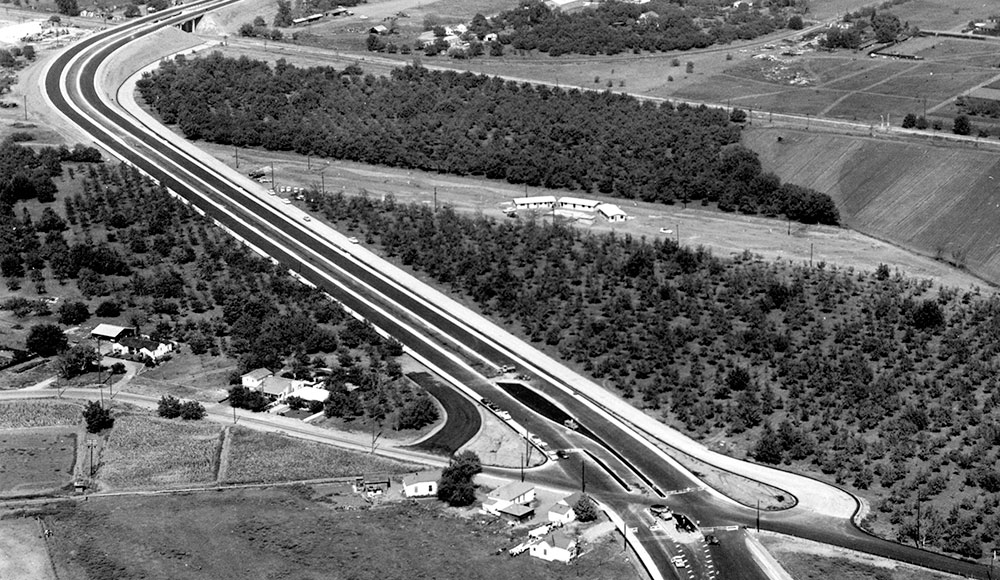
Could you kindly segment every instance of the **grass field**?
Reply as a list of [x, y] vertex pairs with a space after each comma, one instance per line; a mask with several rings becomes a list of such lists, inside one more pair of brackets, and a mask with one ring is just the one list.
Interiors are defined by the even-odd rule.
[[0, 495], [24, 495], [44, 492], [59, 488], [69, 483], [71, 479], [76, 458], [77, 434], [62, 428], [0, 431]]
[[828, 193], [835, 198], [847, 224], [861, 231], [885, 238], [929, 256], [959, 264], [987, 280], [1000, 281], [1000, 244], [995, 239], [993, 226], [1000, 217], [1000, 206], [995, 198], [994, 180], [1000, 177], [995, 153], [966, 148], [939, 147], [923, 142], [904, 143], [852, 138], [827, 134], [756, 128], [746, 134], [747, 143], [760, 154], [765, 166], [785, 180]]
[[40, 526], [35, 520], [29, 519], [0, 521], [0, 578], [9, 579], [23, 578], [34, 580], [54, 580], [53, 570], [49, 561], [47, 548], [45, 542], [40, 533]]
[[759, 538], [761, 542], [795, 580], [948, 580], [956, 577], [937, 573], [898, 562], [796, 538], [776, 534], [764, 533]]
[[263, 433], [236, 426], [232, 429], [225, 483], [268, 482], [343, 477], [376, 473], [406, 473], [419, 470], [419, 466], [380, 458], [369, 454], [342, 450], [334, 447], [303, 441], [268, 433]]
[[0, 429], [36, 427], [63, 425], [68, 426], [82, 423], [82, 407], [75, 403], [38, 400], [39, 401], [27, 400], [23, 401], [8, 401], [0, 403]]
[[216, 425], [131, 415], [117, 417], [99, 462], [97, 477], [104, 486], [114, 488], [166, 487], [215, 481], [220, 445], [220, 427]]
[[514, 558], [492, 555], [497, 548], [511, 546], [506, 526], [501, 523], [481, 523], [481, 518], [463, 519], [417, 504], [390, 505], [372, 510], [335, 510], [329, 504], [312, 501], [309, 488], [299, 487], [162, 496], [98, 498], [58, 510], [43, 518], [46, 525], [55, 531], [49, 545], [60, 579], [143, 578], [147, 580], [260, 580], [269, 579], [324, 580], [337, 577], [364, 580], [431, 578], [474, 580], [515, 579], [559, 580], [585, 577], [591, 580], [630, 580], [638, 578], [617, 541], [600, 539], [585, 547], [588, 551], [577, 563], [566, 565], [526, 557]]

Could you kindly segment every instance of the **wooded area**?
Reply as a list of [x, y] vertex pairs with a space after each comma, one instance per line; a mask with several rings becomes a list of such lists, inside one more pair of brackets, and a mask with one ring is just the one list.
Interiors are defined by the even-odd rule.
[[809, 223], [837, 224], [840, 216], [829, 196], [782, 182], [774, 175], [763, 171], [756, 154], [739, 144], [741, 129], [724, 110], [645, 101], [609, 92], [566, 90], [465, 73], [432, 71], [412, 66], [394, 69], [390, 77], [365, 76], [355, 64], [339, 72], [330, 67], [298, 68], [279, 60], [273, 69], [258, 60], [224, 58], [218, 53], [192, 61], [179, 56], [139, 82], [139, 91], [166, 123], [177, 124], [187, 138], [385, 165], [507, 180], [511, 183], [602, 193], [624, 198], [667, 203], [698, 201], [717, 204], [721, 210], [780, 216]]
[[381, 248], [387, 256], [438, 281], [445, 289], [473, 299], [480, 309], [511, 331], [583, 371], [602, 384], [696, 437], [723, 434], [729, 452], [818, 474], [858, 490], [875, 501], [866, 525], [899, 539], [974, 557], [1000, 539], [1000, 397], [996, 377], [1000, 354], [1000, 298], [950, 289], [932, 290], [931, 283], [904, 278], [884, 267], [873, 273], [843, 270], [821, 263], [812, 266], [765, 262], [748, 253], [725, 260], [701, 248], [681, 247], [671, 241], [587, 234], [574, 228], [526, 220], [498, 222], [481, 216], [463, 217], [447, 207], [436, 213], [428, 207], [313, 192], [308, 203], [345, 231]]
[[496, 33], [498, 41], [516, 49], [535, 50], [554, 56], [571, 53], [593, 55], [601, 54], [612, 55], [627, 51], [662, 52], [706, 47], [716, 44], [727, 44], [735, 40], [749, 40], [772, 32], [786, 25], [787, 18], [779, 10], [772, 16], [769, 9], [759, 10], [746, 3], [737, 8], [680, 3], [658, 0], [640, 4], [613, 1], [599, 3], [596, 8], [566, 12], [551, 9], [539, 0], [522, 0], [518, 6], [491, 18], [476, 17], [469, 28], [481, 38], [490, 33]]

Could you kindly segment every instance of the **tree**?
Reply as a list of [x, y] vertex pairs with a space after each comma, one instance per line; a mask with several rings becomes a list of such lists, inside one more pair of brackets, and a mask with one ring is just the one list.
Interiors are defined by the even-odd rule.
[[114, 420], [109, 409], [103, 407], [99, 401], [88, 401], [83, 412], [83, 416], [86, 422], [88, 432], [93, 433], [97, 433], [105, 429], [113, 428]]
[[137, 17], [141, 15], [141, 11], [136, 4], [129, 4], [125, 9], [123, 14], [126, 18], [130, 18]]
[[57, 10], [61, 13], [70, 16], [77, 16], [80, 12], [78, 5], [77, 0], [56, 0]]
[[78, 301], [64, 303], [58, 310], [58, 319], [61, 324], [68, 325], [74, 325], [79, 324], [87, 320], [91, 316], [86, 304]]
[[64, 378], [69, 379], [89, 371], [99, 363], [99, 356], [94, 348], [83, 344], [79, 344], [70, 348], [62, 353], [59, 358], [59, 373]]
[[67, 337], [59, 326], [52, 324], [40, 324], [32, 327], [29, 331], [26, 341], [26, 348], [30, 351], [44, 357], [52, 356], [65, 350], [68, 345]]
[[22, 49], [22, 53], [26, 60], [33, 61], [36, 57], [36, 52], [33, 45], [25, 45]]
[[288, 0], [277, 0], [277, 12], [273, 21], [273, 26], [278, 27], [290, 27], [293, 23], [291, 2]]
[[229, 390], [229, 402], [232, 407], [247, 409], [253, 412], [260, 412], [266, 409], [269, 403], [266, 397], [259, 390], [252, 390], [241, 385], [236, 385]]
[[902, 29], [902, 26], [898, 17], [888, 12], [880, 12], [872, 16], [871, 21], [872, 26], [876, 39], [880, 43], [887, 43], [895, 41]]
[[771, 464], [779, 464], [782, 460], [782, 452], [780, 440], [775, 432], [769, 424], [765, 424], [762, 430], [759, 438], [751, 453], [752, 457], [759, 462]]
[[573, 507], [578, 522], [588, 522], [596, 520], [599, 514], [598, 508], [596, 502], [588, 494], [583, 494]]
[[180, 412], [181, 418], [185, 420], [200, 420], [205, 417], [207, 413], [203, 405], [196, 401], [186, 401], [181, 405]]
[[421, 396], [407, 403], [401, 408], [396, 421], [396, 430], [413, 429], [419, 429], [436, 421], [439, 417], [439, 412], [436, 404], [429, 396]]
[[803, 18], [799, 15], [793, 15], [788, 19], [787, 24], [787, 28], [791, 30], [801, 30], [804, 26]]
[[953, 133], [959, 135], [970, 135], [972, 131], [972, 126], [967, 115], [959, 115], [954, 119], [953, 128]]
[[912, 128], [916, 127], [917, 119], [916, 115], [912, 113], [907, 113], [902, 122], [902, 128]]
[[442, 470], [442, 476], [438, 483], [438, 498], [453, 506], [467, 506], [475, 502], [475, 487], [473, 481], [474, 477], [483, 470], [479, 456], [471, 451], [465, 451], [452, 456], [449, 465]]
[[731, 112], [730, 117], [730, 121], [737, 123], [744, 123], [747, 119], [747, 113], [742, 109], [738, 108], [734, 108]]
[[107, 300], [100, 303], [96, 309], [94, 315], [100, 317], [111, 318], [119, 316], [121, 312], [121, 308], [117, 302], [112, 300]]
[[174, 397], [169, 395], [163, 395], [158, 404], [158, 416], [170, 419], [179, 417], [181, 414], [181, 401]]
[[927, 120], [925, 116], [921, 116], [916, 119], [915, 128], [919, 130], [926, 130], [929, 125]]

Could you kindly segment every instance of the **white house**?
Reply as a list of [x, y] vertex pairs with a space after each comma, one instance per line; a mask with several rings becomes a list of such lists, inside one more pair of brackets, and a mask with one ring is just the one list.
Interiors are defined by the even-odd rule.
[[[298, 392], [313, 383], [309, 381], [292, 379], [271, 375], [262, 380], [258, 389], [272, 400], [281, 400], [294, 393], [304, 399]], [[325, 401], [325, 397], [321, 400]]]
[[570, 537], [561, 531], [556, 531], [547, 535], [537, 543], [531, 546], [529, 550], [530, 555], [547, 561], [557, 561], [568, 563], [576, 555], [577, 543], [575, 539]]
[[535, 489], [533, 485], [525, 482], [514, 482], [498, 488], [489, 494], [487, 499], [483, 504], [483, 510], [487, 513], [494, 515], [500, 515], [500, 511], [515, 505], [525, 506], [535, 500]]
[[267, 368], [258, 368], [241, 376], [241, 383], [243, 387], [256, 390], [261, 388], [264, 379], [273, 375]]
[[100, 323], [91, 332], [91, 337], [95, 339], [116, 342], [126, 337], [135, 335], [134, 329], [104, 323]]
[[437, 495], [438, 482], [442, 474], [441, 470], [429, 470], [408, 475], [403, 478], [403, 495], [408, 498], [423, 497], [432, 497]]
[[594, 211], [601, 202], [594, 200], [570, 197], [562, 197], [558, 199], [558, 208], [562, 209]]
[[120, 355], [138, 355], [144, 358], [148, 358], [155, 361], [160, 359], [173, 350], [174, 345], [172, 343], [155, 341], [147, 338], [141, 338], [132, 336], [128, 336], [115, 343], [112, 346], [112, 351]]
[[557, 202], [555, 196], [536, 196], [534, 197], [528, 197], [514, 198], [513, 201], [516, 210], [535, 209], [549, 209], [555, 206]]
[[623, 222], [626, 220], [627, 214], [616, 205], [605, 203], [602, 203], [596, 206], [596, 208], [599, 214], [610, 222]]
[[548, 512], [548, 520], [553, 523], [568, 524], [576, 519], [574, 507], [581, 498], [581, 493], [577, 492], [559, 500]]

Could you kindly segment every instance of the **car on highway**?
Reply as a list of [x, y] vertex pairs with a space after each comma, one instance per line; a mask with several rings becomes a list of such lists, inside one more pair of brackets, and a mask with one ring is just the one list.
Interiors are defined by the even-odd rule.
[[309, 216], [305, 216], [303, 217], [304, 221], [311, 221], [311, 217]]
[[661, 525], [657, 523], [655, 523], [649, 526], [649, 530], [654, 532], [658, 531], [662, 531], [663, 529]]
[[286, 199], [282, 199], [282, 203], [286, 204], [290, 204], [293, 202], [289, 199], [285, 198]]
[[348, 236], [347, 241], [353, 244], [358, 244], [360, 243], [357, 237], [349, 237]]
[[674, 556], [671, 560], [672, 564], [677, 568], [687, 568], [687, 563], [683, 556], [677, 555], [679, 556]]

